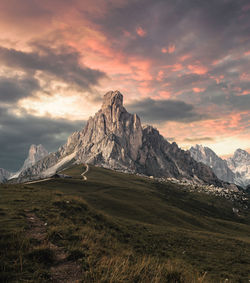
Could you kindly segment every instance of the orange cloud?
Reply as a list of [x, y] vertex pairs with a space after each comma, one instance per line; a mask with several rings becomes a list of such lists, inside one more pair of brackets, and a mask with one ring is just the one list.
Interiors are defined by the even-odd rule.
[[145, 35], [147, 34], [146, 30], [141, 27], [137, 27], [136, 29], [136, 33], [141, 37], [147, 36]]
[[248, 73], [242, 73], [240, 76], [240, 80], [246, 81], [250, 81], [250, 74]]
[[197, 87], [193, 88], [193, 91], [197, 93], [204, 92], [205, 90], [205, 88], [200, 88]]
[[181, 56], [179, 59], [179, 61], [183, 62], [184, 61], [191, 57], [191, 55], [189, 54], [188, 54]]
[[176, 48], [174, 44], [170, 44], [166, 49], [164, 46], [161, 50], [162, 53], [169, 53], [170, 54], [174, 52]]
[[170, 99], [171, 97], [171, 92], [167, 91], [159, 91], [160, 98], [163, 99], [161, 98], [166, 99]]
[[246, 95], [250, 94], [250, 90], [246, 90], [244, 91], [239, 95]]
[[206, 74], [208, 71], [208, 69], [204, 66], [197, 64], [193, 65], [189, 64], [191, 65], [188, 65], [188, 68], [191, 72], [192, 73], [200, 75]]
[[163, 53], [168, 53], [168, 49], [164, 48], [162, 48], [161, 51]]
[[176, 63], [176, 64], [164, 66], [165, 68], [170, 69], [173, 71], [179, 71], [184, 69], [183, 65], [179, 63]]
[[164, 76], [164, 71], [162, 70], [160, 70], [157, 75], [156, 80], [158, 81], [162, 81]]
[[171, 45], [169, 45], [168, 50], [168, 51], [170, 54], [174, 52], [175, 50], [175, 45], [173, 44]]

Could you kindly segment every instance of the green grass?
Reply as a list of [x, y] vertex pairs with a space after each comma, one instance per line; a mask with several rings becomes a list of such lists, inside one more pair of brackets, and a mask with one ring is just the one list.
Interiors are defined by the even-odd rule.
[[[231, 211], [236, 205], [225, 199], [200, 193], [191, 193], [175, 184], [162, 184], [146, 178], [115, 172], [101, 168], [91, 167], [87, 175], [88, 179], [85, 183], [80, 175], [85, 169], [83, 165], [77, 165], [63, 171], [63, 173], [72, 176], [72, 179], [56, 179], [36, 184], [0, 185], [0, 275], [3, 282], [48, 282], [54, 278], [49, 266], [56, 266], [55, 250], [51, 249], [51, 243], [65, 250], [68, 261], [74, 261], [81, 265], [82, 271], [81, 278], [83, 282], [203, 282], [203, 274], [208, 282], [237, 282], [248, 282], [250, 266], [250, 211], [241, 211], [239, 217]], [[27, 211], [34, 213], [46, 225], [46, 239], [41, 243], [32, 238], [27, 217]]]

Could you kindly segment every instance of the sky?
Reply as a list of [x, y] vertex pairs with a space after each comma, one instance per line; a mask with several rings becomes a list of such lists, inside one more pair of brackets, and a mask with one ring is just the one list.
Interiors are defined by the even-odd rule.
[[221, 156], [229, 156], [238, 148], [250, 150], [250, 4], [248, 0], [86, 0], [22, 0], [2, 0], [0, 4], [0, 167], [13, 171], [17, 170], [22, 164], [31, 144], [43, 144], [47, 150], [54, 151], [66, 142], [67, 137], [73, 132], [83, 128], [89, 116], [94, 114], [101, 106], [103, 95], [110, 90], [119, 90], [124, 96], [124, 104], [128, 111], [139, 115], [143, 123], [154, 125], [169, 142], [175, 141], [184, 150], [195, 144], [202, 144], [208, 146]]

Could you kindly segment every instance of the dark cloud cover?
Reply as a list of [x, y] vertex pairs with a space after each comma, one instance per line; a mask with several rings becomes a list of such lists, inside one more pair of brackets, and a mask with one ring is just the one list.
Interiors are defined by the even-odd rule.
[[4, 48], [6, 47], [0, 47], [0, 63], [13, 68], [23, 70], [30, 74], [38, 71], [42, 71], [53, 77], [70, 84], [74, 84], [80, 88], [89, 89], [91, 86], [98, 85], [100, 79], [106, 77], [104, 72], [87, 67], [80, 63], [81, 54], [74, 49], [66, 46], [56, 46], [55, 48], [47, 47], [48, 43], [40, 42], [38, 41], [31, 44], [33, 51], [29, 52], [25, 52], [14, 49]]
[[234, 95], [232, 94], [228, 96], [226, 100], [223, 95], [216, 96], [211, 99], [213, 103], [226, 107], [227, 107], [227, 109], [231, 110], [248, 111], [249, 113], [250, 105], [250, 95]]
[[13, 103], [23, 98], [33, 96], [36, 91], [40, 89], [39, 81], [34, 78], [30, 78], [24, 77], [26, 78], [21, 78], [16, 76], [16, 77], [7, 78], [5, 77], [0, 77], [0, 101], [6, 103]]
[[[186, 1], [180, 0], [176, 1], [168, 0], [141, 0], [137, 1], [128, 1], [121, 7], [115, 7], [97, 18], [96, 15], [88, 15], [93, 22], [112, 39], [113, 37], [115, 46], [120, 48], [127, 53], [153, 57], [160, 59], [167, 57], [159, 52], [159, 46], [171, 43], [176, 44], [178, 51], [174, 55], [169, 56], [168, 60], [174, 62], [175, 58], [182, 53], [194, 53], [197, 59], [206, 62], [221, 56], [229, 51], [242, 45], [242, 40], [247, 40], [249, 33], [249, 11], [243, 11], [243, 7], [250, 2], [246, 0], [241, 0], [237, 1], [233, 0], [222, 0], [200, 1], [194, 0]], [[147, 36], [143, 37], [136, 37], [130, 40], [125, 39], [123, 32], [125, 30], [134, 34], [135, 30], [139, 25], [147, 31]]]
[[207, 117], [198, 113], [191, 104], [188, 104], [182, 101], [174, 100], [155, 100], [147, 98], [147, 99], [136, 101], [128, 105], [127, 107], [130, 112], [138, 114], [142, 119], [143, 121], [148, 122], [155, 122], [159, 123], [167, 121], [176, 121], [186, 123], [193, 121], [197, 121], [202, 120]]
[[1, 147], [0, 156], [0, 167], [12, 171], [18, 170], [27, 156], [28, 150], [31, 144], [42, 144], [48, 151], [54, 151], [58, 149], [58, 147], [64, 144], [71, 133], [84, 127], [85, 121], [70, 121], [63, 119], [55, 119], [43, 117], [37, 117], [23, 113], [22, 116], [17, 116], [9, 113], [8, 108], [0, 108], [0, 149]]

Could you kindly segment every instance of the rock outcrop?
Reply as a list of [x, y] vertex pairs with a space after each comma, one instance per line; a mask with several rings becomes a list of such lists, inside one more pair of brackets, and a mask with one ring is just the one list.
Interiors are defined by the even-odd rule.
[[20, 171], [22, 171], [32, 166], [38, 161], [42, 159], [48, 155], [49, 154], [47, 150], [40, 144], [38, 145], [33, 145], [35, 144], [31, 145], [29, 151], [27, 159], [25, 160], [23, 165]]
[[232, 157], [227, 160], [224, 160], [217, 156], [216, 153], [209, 148], [201, 145], [196, 145], [195, 147], [191, 147], [190, 150], [191, 155], [196, 161], [201, 162], [212, 168], [212, 169], [218, 178], [226, 182], [233, 183], [244, 188], [250, 183], [250, 154], [242, 149], [237, 149]]
[[44, 159], [49, 154], [48, 152], [41, 144], [37, 145], [32, 144], [29, 149], [28, 156], [25, 160], [23, 165], [17, 172], [12, 174], [9, 178], [14, 179], [18, 178], [22, 173], [22, 172], [26, 172], [24, 173], [27, 174], [26, 171], [40, 160]]
[[241, 149], [237, 149], [234, 153], [234, 154], [231, 158], [227, 159], [227, 163], [229, 168], [234, 172], [235, 176], [235, 182], [240, 185], [244, 187], [248, 187], [246, 186], [250, 185], [250, 154], [246, 151]]
[[184, 178], [221, 186], [221, 182], [209, 167], [194, 160], [188, 151], [184, 151], [179, 148], [175, 142], [171, 144], [161, 136], [159, 132], [151, 126], [142, 127], [139, 117], [135, 114], [131, 114], [127, 112], [123, 105], [123, 95], [118, 91], [110, 91], [104, 95], [104, 99], [101, 109], [96, 113], [94, 117], [90, 117], [86, 125], [83, 130], [72, 134], [68, 139], [67, 143], [56, 152], [49, 155], [21, 174], [19, 180], [24, 180], [32, 177], [55, 173], [67, 163], [71, 162], [92, 164], [107, 167], [116, 170], [122, 170], [126, 172], [133, 172], [158, 177], [165, 177]]
[[196, 161], [201, 162], [212, 168], [217, 177], [222, 180], [227, 182], [234, 183], [235, 176], [228, 166], [227, 162], [216, 155], [216, 153], [209, 148], [201, 145], [197, 145], [195, 146], [190, 148], [190, 151], [191, 155]]
[[11, 175], [12, 173], [2, 168], [0, 168], [0, 183], [3, 183], [7, 181]]

